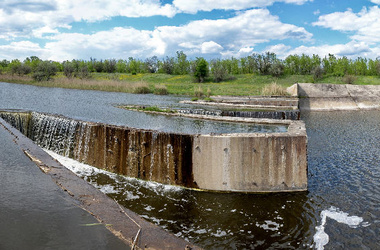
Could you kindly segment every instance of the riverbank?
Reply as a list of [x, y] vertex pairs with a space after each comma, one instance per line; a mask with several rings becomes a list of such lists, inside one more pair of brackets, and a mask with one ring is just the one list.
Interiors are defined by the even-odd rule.
[[[314, 82], [312, 75], [289, 75], [277, 78], [276, 77], [252, 74], [235, 75], [230, 80], [217, 83], [207, 80], [203, 83], [195, 83], [191, 75], [176, 75], [160, 74], [156, 73], [152, 74], [124, 74], [114, 73], [110, 74], [106, 73], [92, 73], [90, 79], [66, 78], [61, 72], [50, 81], [35, 82], [30, 76], [23, 76], [4, 74], [0, 74], [0, 81], [13, 83], [24, 84], [47, 87], [54, 87], [74, 89], [94, 90], [114, 92], [137, 93], [150, 93], [176, 95], [198, 96], [221, 95], [239, 96], [254, 95], [262, 95], [262, 89], [275, 81], [281, 87], [286, 88], [297, 82]], [[361, 85], [380, 85], [380, 78], [371, 76], [358, 76], [354, 84]], [[319, 80], [318, 83], [340, 84], [344, 84], [343, 77], [328, 76]]]

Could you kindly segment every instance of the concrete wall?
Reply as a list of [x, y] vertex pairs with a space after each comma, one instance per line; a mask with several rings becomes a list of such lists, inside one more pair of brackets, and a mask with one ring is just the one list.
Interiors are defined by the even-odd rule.
[[242, 134], [220, 135], [216, 136], [210, 135], [203, 135], [195, 136], [194, 141], [193, 159], [194, 167], [194, 179], [199, 187], [209, 190], [230, 191], [259, 192], [270, 192], [307, 190], [307, 139], [305, 130], [302, 122], [291, 123], [289, 133], [267, 134]]
[[[305, 126], [302, 121], [283, 121], [264, 120], [268, 123], [275, 124], [288, 125], [288, 132], [264, 134], [260, 133], [244, 134], [198, 135], [175, 134], [95, 123], [72, 120], [64, 117], [35, 113], [28, 115], [18, 113], [0, 112], [0, 117], [9, 122], [18, 129], [23, 130], [25, 134], [39, 145], [45, 148], [75, 159], [93, 166], [128, 176], [161, 183], [208, 190], [219, 191], [258, 192], [298, 191], [307, 190], [307, 139]], [[249, 118], [243, 121], [250, 122]], [[27, 129], [25, 123], [29, 125]]]
[[326, 84], [321, 84], [299, 83], [298, 86], [298, 94], [300, 98], [300, 110], [307, 110], [324, 111], [335, 110], [357, 110], [376, 109], [380, 109], [380, 86], [368, 85], [348, 85]]

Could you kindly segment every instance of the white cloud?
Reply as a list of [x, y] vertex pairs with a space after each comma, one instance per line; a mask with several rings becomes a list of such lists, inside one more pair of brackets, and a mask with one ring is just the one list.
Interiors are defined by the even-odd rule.
[[173, 51], [184, 48], [190, 48], [194, 51], [202, 51], [202, 43], [212, 41], [216, 42], [227, 51], [235, 51], [236, 54], [242, 48], [252, 47], [256, 44], [266, 42], [271, 40], [296, 39], [308, 41], [313, 36], [303, 28], [280, 22], [278, 17], [271, 15], [269, 11], [265, 9], [255, 9], [240, 13], [236, 16], [228, 19], [210, 20], [204, 20], [194, 21], [184, 26], [177, 27], [175, 26], [162, 26], [153, 31], [153, 37], [164, 41], [169, 49]]
[[206, 42], [202, 43], [201, 48], [202, 55], [203, 54], [214, 54], [219, 52], [223, 50], [223, 47], [219, 44], [213, 41], [208, 41], [210, 42]]
[[294, 49], [289, 49], [284, 51], [282, 59], [286, 57], [286, 56], [295, 54], [299, 55], [303, 54], [310, 55], [316, 54], [322, 57], [326, 56], [329, 54], [333, 54], [337, 56], [346, 56], [350, 58], [365, 57], [369, 58], [373, 58], [376, 53], [374, 53], [375, 49], [370, 47], [369, 45], [363, 42], [358, 42], [352, 41], [346, 44], [327, 45], [317, 46], [301, 46]]
[[264, 51], [266, 51], [271, 52], [276, 54], [278, 58], [284, 58], [288, 56], [291, 48], [291, 46], [288, 46], [284, 44], [277, 44], [272, 46], [266, 47]]
[[372, 3], [380, 5], [380, 0], [371, 0]]
[[0, 30], [1, 38], [6, 38], [11, 39], [17, 37], [31, 37], [35, 35], [39, 37], [44, 36], [44, 30], [50, 33], [57, 28], [70, 28], [73, 22], [87, 21], [90, 22], [106, 20], [116, 16], [135, 17], [143, 17], [159, 15], [163, 16], [172, 17], [177, 13], [177, 9], [173, 6], [168, 4], [162, 5], [159, 0], [142, 0], [114, 1], [104, 0], [90, 1], [68, 0], [63, 1], [59, 0], [35, 0], [25, 1], [3, 0], [0, 4]]
[[19, 42], [13, 42], [7, 45], [0, 45], [0, 58], [9, 60], [18, 59], [22, 60], [31, 55], [35, 55], [40, 57], [44, 57], [45, 55], [45, 50], [40, 47], [37, 43], [33, 43], [29, 41], [23, 41]]
[[157, 48], [152, 37], [152, 31], [141, 31], [131, 28], [115, 28], [109, 31], [102, 31], [90, 35], [74, 33], [61, 34], [54, 36], [54, 40], [46, 44], [45, 48], [49, 54], [49, 59], [58, 61], [76, 59], [88, 59], [91, 57], [100, 59], [113, 58], [117, 59], [131, 57], [152, 56]]
[[173, 5], [181, 11], [188, 13], [195, 13], [199, 11], [211, 11], [216, 9], [231, 10], [242, 10], [250, 8], [264, 7], [269, 6], [276, 2], [281, 2], [301, 5], [311, 0], [174, 0]]
[[318, 21], [312, 25], [328, 28], [335, 30], [346, 32], [354, 32], [354, 35], [351, 36], [351, 39], [368, 43], [380, 43], [380, 9], [378, 6], [374, 6], [368, 9], [364, 7], [359, 13], [355, 13], [350, 9], [344, 12], [336, 12], [331, 14], [320, 16]]
[[[51, 6], [39, 5], [40, 12], [33, 13], [17, 9], [0, 9], [0, 24], [4, 21], [6, 25], [0, 27], [0, 34], [12, 35], [12, 37], [23, 36], [27, 38], [35, 37], [48, 39], [46, 45], [41, 48], [35, 48], [35, 52], [22, 50], [26, 53], [24, 57], [32, 55], [44, 55], [44, 59], [56, 60], [87, 59], [91, 57], [100, 59], [113, 58], [126, 58], [130, 56], [144, 58], [155, 55], [159, 56], [172, 55], [178, 50], [182, 50], [190, 56], [197, 56], [201, 53], [205, 55], [224, 55], [245, 56], [252, 52], [255, 45], [273, 40], [298, 39], [296, 40], [310, 41], [313, 35], [306, 31], [303, 27], [282, 23], [277, 16], [271, 15], [268, 9], [255, 9], [239, 12], [233, 17], [226, 19], [192, 21], [182, 26], [163, 26], [157, 27], [152, 31], [123, 27], [114, 28], [110, 30], [98, 32], [91, 34], [69, 33], [59, 33], [57, 26], [69, 28], [72, 21], [85, 18], [92, 21], [95, 16], [107, 18], [106, 12], [113, 16], [115, 6], [112, 1], [104, 2], [103, 9], [108, 10], [101, 13], [99, 5], [104, 0], [90, 1], [87, 10], [75, 7], [77, 0], [60, 1]], [[157, 3], [157, 8], [164, 11], [166, 5], [160, 7], [158, 0], [148, 0], [152, 3]], [[118, 6], [117, 14], [126, 10]], [[147, 1], [132, 1], [141, 5]], [[55, 8], [61, 11], [55, 12], [51, 10]], [[13, 21], [16, 25], [9, 28]], [[70, 10], [70, 13], [61, 10]], [[22, 14], [26, 18], [21, 18]]]

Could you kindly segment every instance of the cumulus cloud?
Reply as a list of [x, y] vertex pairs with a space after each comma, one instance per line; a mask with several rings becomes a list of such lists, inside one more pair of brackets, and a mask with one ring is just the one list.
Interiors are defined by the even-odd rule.
[[377, 6], [373, 6], [368, 9], [364, 7], [359, 13], [355, 13], [350, 9], [344, 12], [337, 12], [326, 15], [320, 16], [317, 22], [312, 23], [315, 26], [319, 26], [345, 32], [352, 32], [355, 34], [350, 37], [354, 40], [361, 41], [369, 43], [380, 43], [380, 8]]
[[233, 51], [237, 52], [242, 48], [252, 47], [256, 44], [266, 42], [275, 39], [279, 40], [288, 39], [296, 39], [308, 41], [312, 38], [312, 34], [306, 31], [304, 28], [282, 23], [278, 17], [271, 15], [267, 9], [255, 9], [241, 12], [236, 16], [228, 19], [210, 20], [200, 20], [191, 22], [187, 25], [178, 27], [174, 26], [164, 26], [156, 28], [153, 33], [154, 37], [165, 42], [170, 49], [175, 51], [179, 46], [183, 48], [190, 48], [194, 51], [202, 51], [202, 43], [212, 41], [218, 44], [227, 51]]
[[24, 59], [27, 57], [25, 56], [35, 55], [41, 57], [45, 57], [46, 55], [45, 54], [46, 50], [40, 47], [39, 44], [30, 42], [31, 41], [21, 41], [19, 42], [13, 42], [9, 44], [5, 45], [0, 45], [0, 58], [9, 60], [18, 59]]
[[371, 0], [372, 3], [380, 5], [380, 0]]
[[151, 31], [142, 31], [131, 28], [122, 28], [118, 27], [108, 31], [103, 31], [92, 34], [69, 33], [65, 34], [61, 34], [54, 36], [53, 41], [46, 44], [45, 48], [49, 54], [49, 59], [58, 61], [76, 59], [86, 59], [93, 57], [100, 59], [109, 58], [126, 58], [130, 56], [135, 57], [139, 57], [143, 55], [147, 57], [154, 54], [156, 48], [154, 44]]
[[[280, 22], [279, 17], [271, 14], [268, 9], [253, 9], [236, 12], [234, 17], [223, 19], [212, 20], [208, 19], [192, 21], [182, 26], [160, 26], [151, 31], [147, 30], [140, 30], [128, 27], [118, 27], [108, 30], [90, 34], [70, 33], [71, 24], [76, 21], [99, 21], [115, 16], [138, 16], [161, 15], [172, 16], [179, 11], [175, 5], [163, 4], [158, 0], [132, 0], [128, 2], [99, 0], [78, 4], [82, 1], [71, 0], [61, 1], [31, 0], [23, 4], [13, 0], [6, 0], [0, 3], [0, 38], [12, 41], [12, 39], [25, 40], [32, 38], [46, 39], [46, 44], [36, 47], [30, 47], [30, 50], [20, 49], [26, 56], [35, 55], [44, 55], [46, 59], [57, 60], [86, 59], [90, 57], [103, 58], [125, 58], [130, 56], [144, 58], [155, 55], [162, 56], [173, 54], [178, 50], [182, 50], [190, 56], [207, 55], [218, 55], [245, 56], [253, 51], [255, 45], [273, 40], [293, 39], [307, 41], [311, 41], [312, 35], [302, 27]], [[274, 0], [266, 1], [262, 0], [250, 1], [233, 1], [236, 9], [273, 2], [278, 1], [296, 4], [301, 4], [309, 0]], [[215, 4], [215, 6], [222, 6], [232, 2], [228, 0], [222, 0], [220, 4], [210, 0], [203, 4]], [[9, 48], [15, 48], [14, 44]]]
[[158, 15], [172, 17], [177, 13], [177, 9], [173, 6], [169, 4], [162, 5], [159, 0], [143, 0], [117, 1], [100, 0], [94, 1], [87, 1], [67, 0], [63, 1], [57, 0], [34, 0], [26, 1], [4, 0], [0, 3], [0, 29], [1, 37], [11, 39], [17, 37], [30, 37], [37, 34], [40, 38], [45, 30], [49, 33], [57, 28], [70, 28], [73, 22], [87, 21], [90, 22], [106, 20], [116, 16], [135, 17], [145, 17]]
[[199, 11], [211, 11], [216, 9], [231, 10], [242, 10], [250, 8], [264, 7], [269, 6], [276, 2], [282, 2], [287, 3], [296, 4], [300, 5], [313, 0], [190, 0], [192, 1], [186, 0], [174, 0], [172, 4], [182, 12], [189, 13], [195, 13]]
[[363, 42], [359, 42], [351, 41], [351, 42], [344, 44], [327, 45], [315, 46], [300, 46], [294, 49], [286, 48], [283, 54], [283, 58], [289, 55], [297, 54], [299, 55], [303, 54], [310, 55], [316, 54], [322, 57], [326, 56], [329, 54], [333, 54], [337, 56], [346, 56], [350, 58], [356, 58], [361, 56], [363, 57], [372, 58], [375, 50], [367, 44]]
[[210, 20], [201, 20], [193, 21], [183, 26], [159, 26], [152, 31], [123, 27], [119, 27], [106, 31], [97, 32], [92, 34], [68, 33], [55, 33], [54, 29], [44, 28], [39, 33], [50, 33], [49, 40], [44, 47], [44, 54], [48, 59], [61, 61], [63, 60], [97, 58], [126, 58], [130, 56], [144, 58], [155, 55], [162, 56], [173, 54], [178, 50], [182, 50], [190, 56], [206, 55], [237, 56], [245, 56], [253, 52], [253, 47], [257, 44], [272, 40], [299, 39], [310, 40], [312, 35], [303, 28], [281, 22], [278, 17], [271, 15], [267, 9], [252, 9], [244, 12], [240, 12], [234, 17], [228, 19]]
[[202, 43], [201, 48], [201, 52], [204, 54], [212, 54], [217, 53], [223, 50], [223, 47], [217, 43], [213, 41], [208, 41], [210, 42], [206, 42]]

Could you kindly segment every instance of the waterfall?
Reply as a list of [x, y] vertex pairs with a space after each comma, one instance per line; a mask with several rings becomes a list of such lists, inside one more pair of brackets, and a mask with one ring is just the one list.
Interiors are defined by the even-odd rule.
[[162, 183], [190, 187], [196, 187], [193, 180], [192, 167], [192, 148], [193, 140], [191, 135], [175, 134], [146, 130], [135, 129], [98, 123], [85, 122], [64, 117], [34, 112], [0, 112], [1, 117], [41, 147], [54, 152], [63, 156], [69, 157], [84, 163], [119, 174]]
[[257, 118], [276, 119], [285, 120], [300, 120], [300, 110], [271, 111], [242, 111], [220, 110], [216, 110], [194, 109], [176, 109], [177, 113], [184, 114], [204, 115], [213, 116], [225, 116], [236, 117]]
[[54, 116], [33, 112], [32, 114], [31, 121], [30, 134], [27, 135], [40, 146], [48, 150], [50, 150], [63, 156], [70, 157], [72, 158], [74, 154], [75, 143], [75, 139], [77, 130], [80, 125], [80, 122], [70, 119], [64, 117]]

